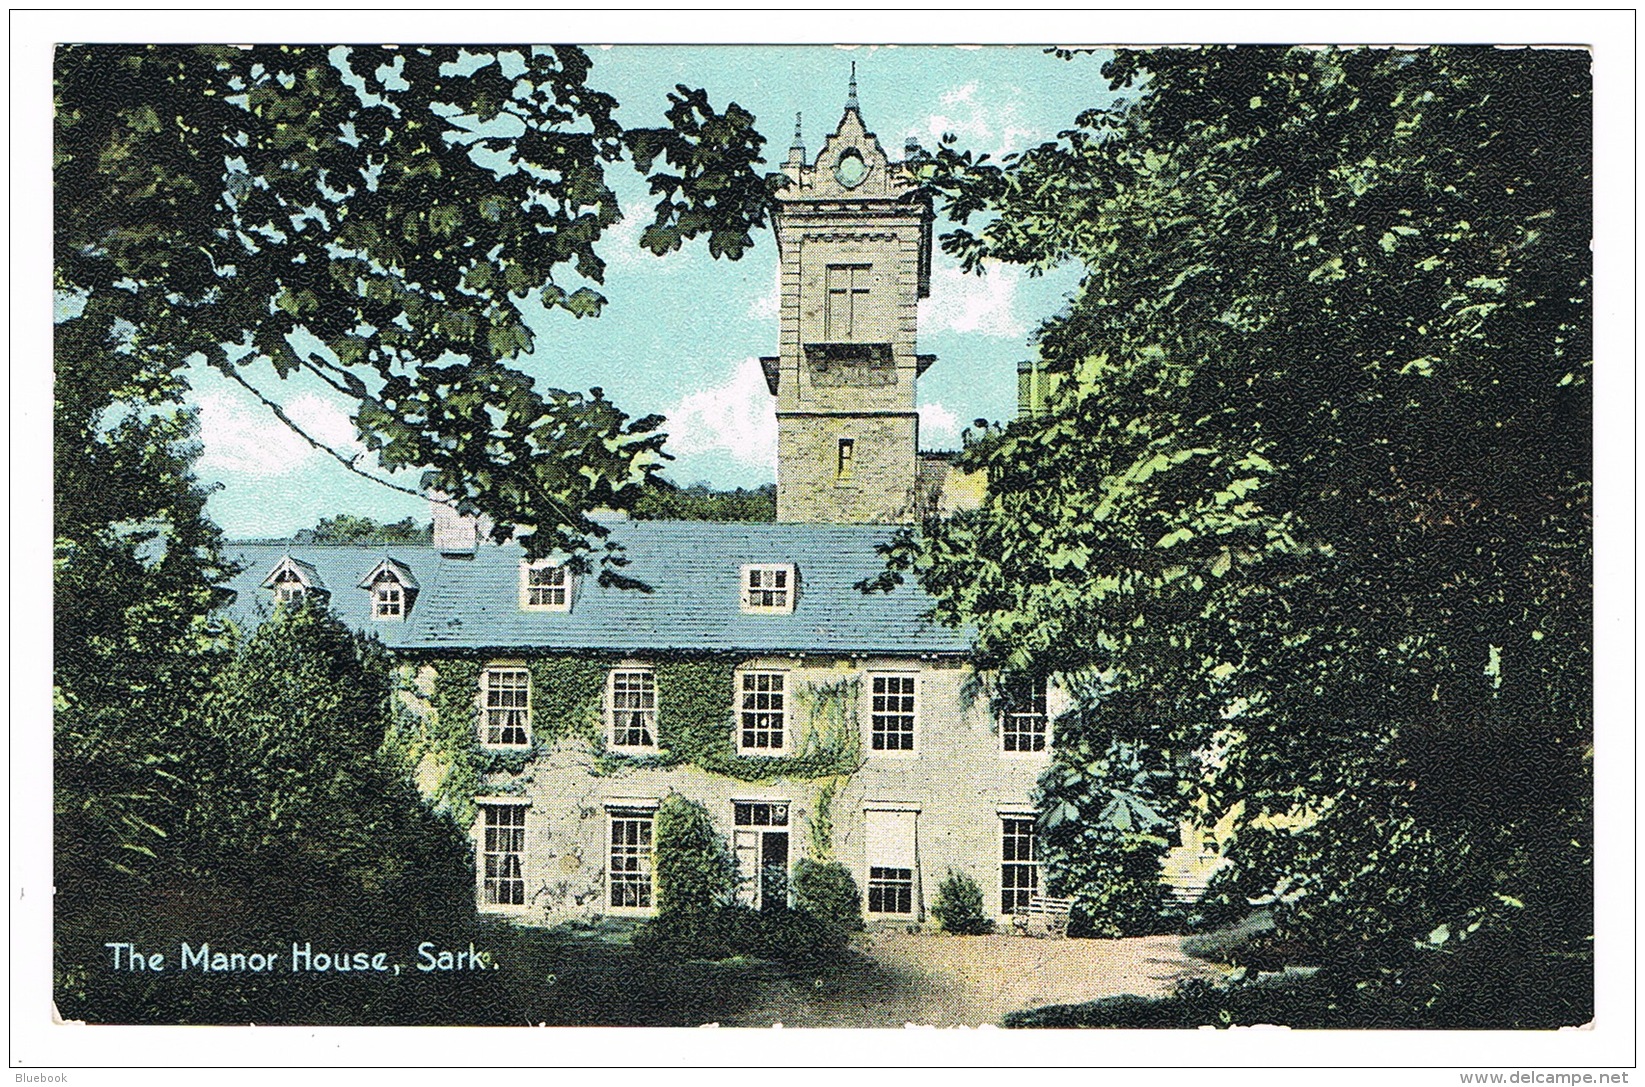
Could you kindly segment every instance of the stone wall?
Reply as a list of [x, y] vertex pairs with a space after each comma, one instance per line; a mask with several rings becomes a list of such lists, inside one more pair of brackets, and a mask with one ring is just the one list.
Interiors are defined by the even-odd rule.
[[[783, 522], [867, 523], [907, 522], [914, 519], [913, 497], [916, 479], [917, 415], [911, 412], [896, 414], [779, 414], [777, 520]], [[839, 440], [853, 441], [852, 469], [848, 477], [839, 476]]]

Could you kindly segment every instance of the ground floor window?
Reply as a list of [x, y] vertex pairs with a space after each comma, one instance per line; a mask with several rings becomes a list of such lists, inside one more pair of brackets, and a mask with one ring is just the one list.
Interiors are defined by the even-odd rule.
[[871, 809], [865, 811], [865, 857], [867, 869], [867, 912], [871, 914], [912, 915], [919, 913], [917, 825], [918, 811], [905, 808], [887, 809]]
[[649, 909], [652, 905], [652, 842], [653, 818], [651, 812], [621, 812], [610, 815], [608, 880], [609, 888], [608, 902], [612, 908], [633, 909]]
[[913, 869], [901, 868], [871, 866], [868, 885], [868, 913], [909, 914], [913, 912]]
[[1010, 914], [1027, 907], [1032, 896], [1040, 892], [1039, 865], [1037, 858], [1037, 840], [1035, 820], [1031, 817], [1002, 817], [1002, 865], [1001, 869], [1002, 913]]
[[486, 905], [522, 905], [526, 902], [522, 863], [524, 849], [526, 805], [520, 804], [492, 804], [483, 806], [484, 826], [483, 859], [483, 894]]

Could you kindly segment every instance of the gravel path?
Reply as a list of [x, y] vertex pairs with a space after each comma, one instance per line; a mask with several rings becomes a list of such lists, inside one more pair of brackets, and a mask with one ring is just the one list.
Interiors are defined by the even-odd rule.
[[1179, 937], [1165, 936], [1109, 940], [1072, 940], [1014, 936], [958, 937], [925, 934], [883, 933], [863, 937], [850, 961], [839, 967], [804, 974], [776, 973], [761, 978], [747, 1012], [724, 1025], [811, 1027], [901, 1027], [908, 1023], [942, 1026], [996, 1024], [1009, 1012], [1055, 1004], [1077, 1003], [1115, 995], [1163, 996], [1185, 978], [1216, 976], [1218, 968], [1182, 954]]

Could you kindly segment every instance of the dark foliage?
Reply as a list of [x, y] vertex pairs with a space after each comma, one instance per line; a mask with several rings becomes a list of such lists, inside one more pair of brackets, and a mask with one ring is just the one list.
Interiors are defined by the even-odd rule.
[[706, 807], [677, 793], [667, 796], [657, 809], [654, 824], [654, 855], [658, 915], [662, 916], [703, 917], [732, 902], [735, 895], [737, 873], [735, 862]]
[[[1059, 751], [1043, 785], [1048, 840], [1061, 804], [1088, 820], [1110, 793], [1091, 768], [1102, 734], [1144, 745], [1175, 780], [1176, 800], [1228, 823], [1212, 906], [1236, 914], [1252, 898], [1271, 903], [1279, 936], [1375, 990], [1358, 1008], [1406, 1003], [1410, 1022], [1472, 998], [1448, 985], [1502, 992], [1507, 970], [1568, 976], [1570, 993], [1590, 977], [1592, 952], [1591, 61], [1582, 50], [1295, 50], [1238, 48], [1121, 53], [1104, 71], [1115, 87], [1139, 86], [1139, 98], [1116, 110], [1086, 112], [1060, 137], [998, 166], [944, 146], [925, 167], [950, 216], [987, 215], [943, 240], [968, 265], [989, 258], [1043, 268], [1073, 260], [1086, 270], [1078, 295], [1038, 331], [1039, 354], [1059, 382], [1043, 413], [971, 443], [960, 463], [988, 475], [985, 507], [933, 524], [891, 551], [892, 578], [917, 570], [944, 620], [975, 625], [980, 660], [1009, 672], [1078, 676], [1094, 733]], [[1541, 997], [1526, 990], [1493, 1010], [1503, 1024]]]
[[383, 523], [370, 518], [343, 513], [334, 516], [321, 518], [313, 529], [298, 530], [293, 536], [293, 542], [298, 544], [427, 543], [432, 541], [432, 523], [426, 523], [420, 526], [410, 517], [391, 523]]
[[682, 488], [658, 477], [653, 477], [636, 502], [632, 512], [636, 520], [692, 520], [726, 522], [770, 522], [775, 520], [776, 497], [774, 484], [766, 484], [750, 490], [715, 491], [706, 483], [698, 483]]
[[843, 933], [854, 933], [864, 929], [860, 891], [848, 868], [837, 861], [817, 861], [802, 856], [794, 865], [792, 882], [796, 910], [809, 914]]
[[931, 911], [944, 931], [957, 935], [985, 935], [994, 932], [994, 922], [985, 914], [983, 895], [980, 887], [974, 879], [965, 873], [950, 869], [939, 886]]
[[[187, 805], [174, 813], [165, 843], [144, 870], [144, 880], [58, 911], [59, 1000], [66, 1012], [100, 1022], [201, 1021], [366, 1022], [404, 1020], [420, 987], [376, 980], [295, 976], [288, 967], [292, 940], [326, 949], [387, 950], [395, 961], [411, 963], [416, 945], [426, 938], [465, 947], [474, 929], [472, 852], [462, 828], [430, 811], [396, 761], [380, 753], [389, 715], [387, 663], [379, 646], [349, 630], [320, 607], [304, 603], [280, 608], [214, 677], [180, 758], [191, 784]], [[264, 975], [188, 976], [177, 971], [179, 946], [184, 942], [228, 949], [278, 951], [279, 968]], [[175, 972], [165, 977], [116, 972], [102, 943], [117, 938], [166, 952]]]
[[1592, 964], [1555, 962], [1512, 943], [1486, 939], [1463, 958], [1427, 962], [1419, 968], [1368, 979], [1360, 969], [1342, 968], [1314, 973], [1299, 970], [1243, 975], [1226, 985], [1195, 979], [1162, 1000], [1125, 995], [1084, 1004], [1046, 1007], [1007, 1015], [1007, 1027], [1082, 1027], [1136, 1029], [1185, 1029], [1280, 1024], [1297, 1029], [1346, 1030], [1367, 1029], [1546, 1030], [1593, 1021], [1594, 1009]]
[[820, 962], [845, 951], [849, 935], [837, 925], [802, 910], [778, 908], [758, 910], [742, 905], [723, 905], [705, 912], [661, 914], [641, 928], [634, 941], [637, 950], [668, 960], [719, 960], [743, 956], [780, 962]]

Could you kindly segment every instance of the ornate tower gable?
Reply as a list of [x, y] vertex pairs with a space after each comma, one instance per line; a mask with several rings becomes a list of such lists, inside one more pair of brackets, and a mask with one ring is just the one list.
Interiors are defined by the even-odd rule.
[[914, 517], [918, 473], [915, 380], [933, 360], [915, 353], [918, 302], [929, 290], [932, 209], [901, 163], [892, 161], [861, 117], [853, 68], [850, 96], [839, 122], [814, 158], [808, 160], [799, 126], [784, 170], [791, 183], [779, 193], [775, 225], [781, 261], [779, 355], [764, 360], [768, 383], [778, 400], [778, 520], [862, 523], [907, 521]]
[[859, 109], [847, 107], [834, 133], [826, 138], [816, 158], [808, 163], [790, 161], [784, 169], [793, 183], [779, 194], [778, 199], [786, 201], [842, 199], [857, 202], [869, 200], [897, 200], [912, 193], [915, 187], [901, 163], [891, 162], [876, 136], [865, 128]]

